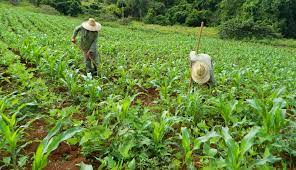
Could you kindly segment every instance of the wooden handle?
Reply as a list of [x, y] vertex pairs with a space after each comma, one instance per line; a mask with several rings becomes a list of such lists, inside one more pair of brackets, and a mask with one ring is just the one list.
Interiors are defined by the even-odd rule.
[[197, 44], [196, 49], [196, 53], [197, 55], [200, 47], [200, 45], [201, 37], [204, 25], [204, 22], [201, 22], [201, 25], [199, 35]]

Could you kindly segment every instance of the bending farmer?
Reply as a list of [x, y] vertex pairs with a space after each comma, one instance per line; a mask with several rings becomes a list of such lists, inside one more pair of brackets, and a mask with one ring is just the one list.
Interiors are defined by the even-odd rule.
[[200, 84], [204, 84], [211, 85], [215, 84], [215, 81], [213, 71], [213, 66], [212, 61], [210, 56], [206, 54], [199, 54], [197, 55], [195, 51], [191, 51], [190, 53], [191, 69], [191, 79], [195, 81], [196, 83]]
[[[97, 45], [98, 33], [99, 32], [101, 28], [101, 24], [97, 23], [94, 19], [90, 18], [88, 21], [84, 22], [79, 26], [76, 27], [73, 33], [71, 41], [76, 44], [76, 37], [79, 31], [81, 35], [81, 40], [80, 47], [81, 49], [84, 53], [84, 59], [86, 66], [86, 71], [87, 73], [91, 72], [92, 76], [97, 76], [97, 67], [99, 63], [99, 58], [97, 49]], [[93, 69], [92, 67], [93, 64]]]

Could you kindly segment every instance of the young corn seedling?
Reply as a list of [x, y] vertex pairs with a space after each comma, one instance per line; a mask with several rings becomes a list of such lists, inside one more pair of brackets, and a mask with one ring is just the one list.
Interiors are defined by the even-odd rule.
[[182, 146], [184, 150], [185, 157], [184, 158], [186, 164], [189, 170], [190, 169], [195, 169], [193, 165], [192, 159], [192, 155], [193, 149], [191, 149], [191, 145], [190, 134], [187, 128], [182, 127], [181, 129], [182, 135], [181, 137], [182, 141]]
[[[286, 108], [286, 103], [284, 99], [280, 98], [271, 98], [266, 102], [262, 100], [257, 99], [247, 100], [250, 106], [254, 109], [256, 113], [262, 117], [263, 123], [263, 129], [265, 133], [271, 135], [275, 135], [279, 133], [281, 129], [283, 129], [286, 123], [285, 118], [286, 110], [282, 108]], [[272, 105], [271, 107], [268, 105]]]
[[66, 61], [60, 60], [61, 61], [56, 61], [55, 70], [55, 77], [58, 78], [65, 78], [67, 74], [66, 72], [67, 68], [67, 64]]
[[[27, 103], [20, 105], [17, 109], [13, 111], [13, 115], [9, 116], [11, 114], [5, 114], [4, 110], [10, 106], [8, 105], [12, 105], [9, 107], [16, 107], [12, 104], [18, 101], [17, 100], [13, 101], [13, 100], [15, 96], [10, 97], [10, 98], [7, 96], [0, 100], [0, 135], [4, 135], [2, 136], [4, 137], [2, 142], [7, 145], [7, 151], [10, 153], [12, 161], [13, 167], [15, 169], [19, 169], [17, 160], [17, 156], [21, 148], [17, 149], [18, 145], [17, 145], [22, 135], [25, 126], [17, 127], [17, 116], [20, 112], [20, 110], [29, 105], [34, 105], [31, 103]], [[32, 122], [28, 122], [27, 124], [28, 124]]]
[[20, 134], [20, 130], [22, 129], [16, 128], [15, 129], [16, 121], [16, 113], [14, 113], [11, 117], [11, 118], [8, 117], [2, 113], [1, 112], [0, 119], [0, 129], [2, 134], [3, 132], [4, 138], [5, 140], [8, 145], [7, 151], [8, 149], [8, 151], [11, 155], [14, 169], [18, 169], [17, 162], [17, 143], [19, 140]]
[[81, 91], [80, 90], [80, 87], [78, 83], [79, 81], [78, 75], [77, 72], [73, 72], [69, 70], [68, 69], [65, 73], [64, 78], [61, 78], [61, 80], [68, 88], [70, 92], [70, 95], [73, 97], [77, 96], [77, 92]]
[[58, 148], [59, 144], [64, 141], [67, 140], [73, 136], [77, 133], [81, 132], [83, 130], [79, 127], [77, 127], [69, 129], [59, 134], [58, 133], [60, 130], [62, 126], [62, 123], [59, 121], [53, 129], [52, 128], [46, 137], [45, 137], [39, 145], [35, 154], [34, 157], [32, 169], [35, 170], [42, 170], [47, 164], [47, 159], [51, 152]]
[[202, 96], [201, 96], [197, 94], [190, 93], [190, 94], [182, 96], [182, 104], [178, 112], [180, 112], [186, 115], [196, 117], [201, 115], [198, 115], [200, 112], [202, 104]]
[[233, 139], [229, 133], [229, 129], [226, 127], [227, 128], [222, 128], [222, 135], [224, 139], [225, 143], [227, 147], [227, 154], [225, 162], [226, 163], [225, 165], [227, 169], [233, 170], [237, 170], [247, 168], [247, 161], [246, 154], [252, 147], [255, 143], [254, 140], [256, 136], [260, 129], [259, 127], [255, 127], [251, 129], [249, 133], [239, 142], [237, 142]]
[[175, 116], [170, 116], [167, 111], [166, 111], [162, 113], [161, 120], [159, 122], [157, 121], [152, 122], [153, 132], [153, 136], [152, 136], [155, 143], [157, 144], [161, 143], [162, 140], [166, 132], [170, 129], [173, 124], [177, 123], [182, 120], [181, 119]]
[[130, 108], [131, 105], [134, 100], [139, 94], [139, 93], [132, 96], [128, 96], [124, 98], [121, 102], [117, 104], [117, 120], [120, 121], [125, 119], [128, 118], [129, 115], [128, 115]]
[[90, 101], [87, 103], [87, 107], [90, 109], [94, 108], [94, 105], [96, 101], [101, 99], [102, 95], [102, 90], [100, 86], [99, 85], [98, 80], [97, 82], [94, 78], [93, 80], [90, 74], [86, 75], [88, 76], [83, 76], [83, 77], [85, 81], [84, 90], [85, 88], [85, 93], [89, 95], [88, 100]]
[[226, 125], [230, 125], [231, 122], [236, 122], [236, 118], [233, 115], [234, 111], [235, 112], [238, 102], [237, 100], [229, 101], [224, 101], [226, 100], [222, 98], [221, 100], [221, 98], [214, 103], [215, 104], [217, 108], [217, 112], [220, 112], [221, 115], [224, 120]]

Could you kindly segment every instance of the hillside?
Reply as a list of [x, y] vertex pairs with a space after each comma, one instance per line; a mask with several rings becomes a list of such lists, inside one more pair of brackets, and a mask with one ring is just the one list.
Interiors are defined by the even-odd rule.
[[189, 91], [189, 52], [195, 47], [197, 28], [187, 28], [179, 26], [167, 27], [135, 23], [126, 26], [110, 22], [102, 22], [102, 29], [99, 35], [98, 47], [101, 60], [98, 77], [84, 76], [83, 56], [79, 48], [70, 42], [73, 29], [83, 21], [82, 19], [33, 12], [26, 7], [15, 7], [0, 2], [0, 160], [0, 166], [4, 169], [80, 169], [74, 165], [83, 162], [96, 168], [109, 169], [217, 169], [249, 169], [295, 168], [296, 149], [295, 95], [296, 83], [296, 49], [284, 40], [284, 46], [277, 42], [260, 43], [218, 39], [214, 28], [206, 28], [201, 47], [200, 52], [209, 54], [214, 62], [214, 72], [217, 84], [212, 87], [194, 85]]

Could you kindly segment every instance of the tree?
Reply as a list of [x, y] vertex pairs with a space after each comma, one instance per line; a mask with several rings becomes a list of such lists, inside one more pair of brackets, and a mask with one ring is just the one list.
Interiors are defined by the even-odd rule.
[[19, 0], [10, 0], [10, 1], [13, 5], [17, 5], [19, 2]]
[[53, 7], [54, 8], [59, 12], [65, 15], [77, 16], [80, 13], [82, 13], [82, 9], [80, 0], [49, 0], [45, 2], [45, 3]]
[[148, 0], [127, 0], [126, 2], [127, 6], [125, 10], [126, 11], [128, 15], [130, 15], [134, 17], [137, 17], [141, 19], [142, 17], [146, 15], [147, 12]]
[[29, 2], [38, 7], [39, 7], [42, 1], [43, 0], [29, 0]]

